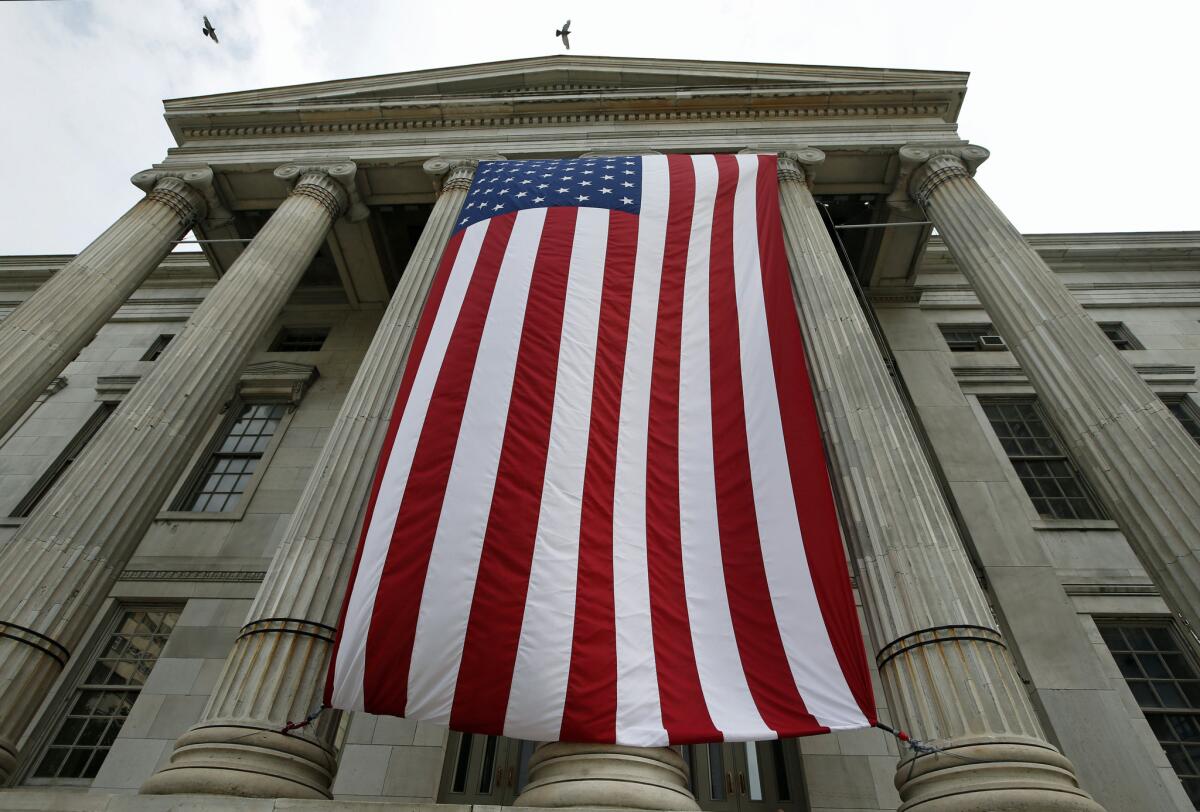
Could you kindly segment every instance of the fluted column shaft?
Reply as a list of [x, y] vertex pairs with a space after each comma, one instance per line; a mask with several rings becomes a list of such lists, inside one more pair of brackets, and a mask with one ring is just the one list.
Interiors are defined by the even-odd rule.
[[[181, 176], [161, 176], [146, 195], [0, 323], [0, 437], [4, 436], [49, 384], [92, 338], [171, 250], [176, 242], [206, 210], [203, 196]], [[211, 171], [204, 169], [181, 174], [204, 176], [211, 182]]]
[[933, 221], [955, 260], [1022, 368], [1073, 457], [1120, 526], [1139, 559], [1172, 608], [1200, 632], [1200, 448], [1049, 267], [1027, 243], [971, 175], [962, 157], [980, 159], [988, 154], [978, 146], [959, 149], [960, 154], [931, 155], [925, 150], [905, 147], [901, 158], [920, 163], [908, 188]]
[[[137, 385], [22, 528], [0, 552], [0, 572], [5, 572], [6, 588], [0, 599], [0, 687], [0, 774], [12, 771], [18, 740], [71, 651], [75, 648], [123, 567], [157, 513], [232, 386], [249, 353], [285, 303], [348, 200], [344, 186], [328, 174], [309, 171], [299, 182], [249, 246], [205, 299], [152, 372]], [[353, 164], [333, 166], [335, 175], [353, 174]]]
[[478, 160], [428, 161], [425, 170], [436, 175], [448, 173], [431, 214], [344, 401], [251, 610], [249, 622], [237, 640], [200, 721], [178, 740], [171, 762], [142, 786], [143, 793], [209, 793], [247, 796], [329, 798], [336, 761], [333, 744], [339, 714], [327, 711], [312, 725], [283, 735], [279, 732], [286, 722], [303, 718], [320, 705], [334, 631], [353, 560], [363, 510], [415, 329], [439, 261], [467, 192]]
[[961, 538], [806, 183], [806, 173], [825, 156], [817, 149], [780, 156], [780, 192], [785, 236], [812, 382], [845, 529], [850, 540], [870, 635], [878, 649], [876, 657], [884, 690], [897, 725], [948, 752], [901, 761], [895, 780], [906, 810], [936, 811], [1002, 809], [1099, 810], [1098, 806], [1079, 788], [1070, 762], [1047, 743], [964, 549]]

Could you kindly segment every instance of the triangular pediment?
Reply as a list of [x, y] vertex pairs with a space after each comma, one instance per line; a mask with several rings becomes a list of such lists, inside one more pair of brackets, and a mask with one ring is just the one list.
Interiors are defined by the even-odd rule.
[[480, 110], [536, 109], [538, 105], [608, 105], [639, 101], [642, 109], [657, 98], [675, 104], [720, 106], [723, 101], [806, 98], [814, 104], [869, 104], [893, 101], [941, 100], [944, 117], [953, 121], [965, 90], [967, 74], [958, 72], [587, 56], [547, 56], [168, 100], [165, 115], [176, 133], [203, 121], [208, 127], [221, 122], [251, 124], [322, 115], [329, 121], [383, 108], [397, 115], [477, 115]]

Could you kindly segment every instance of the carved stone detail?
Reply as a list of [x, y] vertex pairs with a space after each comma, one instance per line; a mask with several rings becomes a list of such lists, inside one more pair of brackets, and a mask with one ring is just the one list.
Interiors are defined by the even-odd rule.
[[[202, 217], [212, 222], [225, 222], [232, 219], [232, 214], [221, 202], [214, 185], [214, 173], [209, 166], [164, 168], [143, 170], [132, 176], [131, 182], [150, 196], [172, 206], [180, 205], [179, 214], [184, 224], [189, 226]], [[191, 205], [181, 205], [184, 201], [177, 191], [177, 181], [199, 192], [204, 202], [204, 210], [198, 211]]]
[[433, 179], [434, 186], [439, 195], [452, 191], [468, 191], [476, 170], [482, 161], [495, 160], [505, 160], [504, 156], [498, 155], [467, 157], [433, 157], [423, 163], [423, 171]]
[[[359, 222], [369, 217], [369, 210], [363, 202], [356, 186], [357, 165], [352, 161], [337, 161], [328, 163], [292, 163], [281, 166], [274, 170], [274, 176], [289, 185], [292, 194], [304, 194], [312, 197], [323, 204], [334, 221], [344, 213], [351, 222]], [[321, 182], [320, 177], [330, 178], [335, 184]]]
[[238, 387], [239, 394], [245, 399], [261, 402], [283, 403], [293, 406], [298, 405], [307, 389], [319, 376], [319, 370], [313, 365], [279, 361], [269, 361], [252, 364], [243, 371], [240, 377]]

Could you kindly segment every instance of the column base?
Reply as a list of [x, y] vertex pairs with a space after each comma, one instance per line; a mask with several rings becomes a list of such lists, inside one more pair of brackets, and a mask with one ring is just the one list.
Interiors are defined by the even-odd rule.
[[336, 760], [334, 753], [308, 739], [296, 734], [288, 735], [254, 726], [231, 724], [208, 724], [191, 729], [177, 741], [170, 763], [149, 778], [140, 789], [140, 794], [202, 794], [270, 798], [330, 799]]
[[531, 758], [529, 766], [530, 781], [515, 802], [516, 806], [539, 807], [612, 807], [653, 810], [699, 810], [690, 790], [686, 764], [676, 751], [668, 747], [644, 748], [609, 745], [554, 742], [540, 745]]
[[980, 739], [958, 739], [939, 745], [941, 752], [904, 758], [898, 765], [895, 782], [903, 802], [897, 812], [986, 812], [1001, 809], [1011, 812], [1103, 812], [1103, 808], [1080, 788], [1069, 760], [1054, 748], [1037, 739]]

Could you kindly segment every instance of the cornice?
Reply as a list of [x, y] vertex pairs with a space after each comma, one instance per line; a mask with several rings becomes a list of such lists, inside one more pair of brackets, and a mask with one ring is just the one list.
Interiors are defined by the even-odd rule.
[[[35, 289], [74, 258], [72, 254], [50, 254], [46, 255], [20, 255], [0, 256], [0, 291], [10, 290], [14, 291]], [[199, 252], [181, 252], [168, 254], [146, 280], [141, 287], [207, 287], [216, 282], [217, 277], [203, 254]]]
[[[709, 106], [698, 109], [680, 109], [668, 104], [657, 110], [598, 110], [576, 105], [576, 109], [523, 111], [520, 104], [512, 103], [506, 114], [483, 113], [466, 105], [441, 104], [436, 112], [429, 112], [428, 107], [405, 114], [404, 105], [381, 105], [377, 113], [365, 116], [361, 106], [348, 105], [344, 110], [325, 108], [321, 111], [321, 121], [279, 120], [286, 111], [264, 110], [252, 116], [264, 123], [221, 123], [222, 116], [201, 124], [180, 122], [176, 137], [180, 144], [197, 139], [263, 136], [371, 133], [473, 128], [516, 127], [540, 127], [560, 125], [628, 124], [663, 122], [726, 121], [775, 121], [821, 119], [883, 118], [945, 118], [950, 106], [941, 102], [916, 103], [836, 104], [818, 103], [810, 106], [797, 104], [762, 107]], [[605, 108], [627, 105], [650, 97], [621, 95], [622, 105], [617, 105], [615, 95], [603, 103]], [[495, 100], [482, 100], [477, 107], [495, 111]]]

